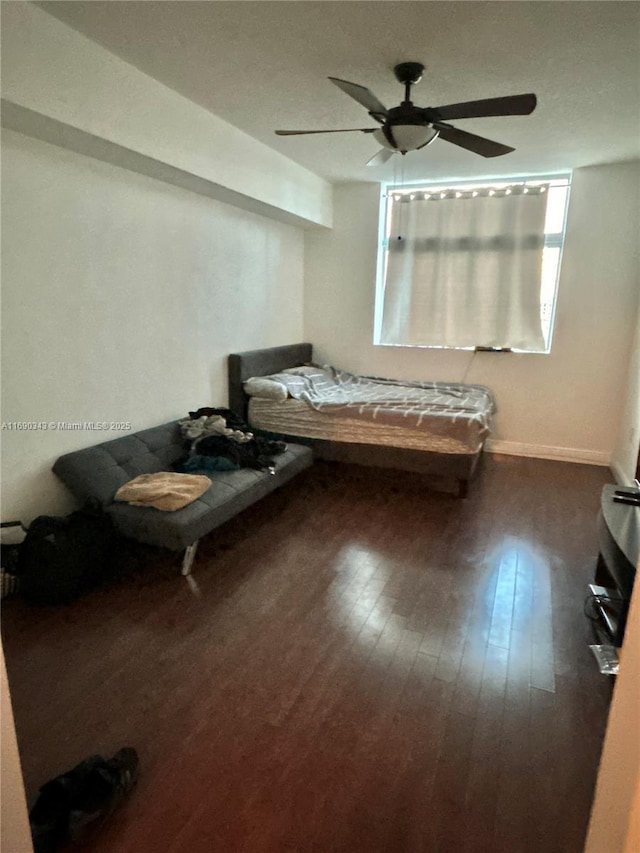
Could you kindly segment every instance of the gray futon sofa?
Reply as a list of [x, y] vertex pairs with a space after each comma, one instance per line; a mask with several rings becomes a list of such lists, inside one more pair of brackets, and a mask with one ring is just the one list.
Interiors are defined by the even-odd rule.
[[207, 473], [213, 484], [200, 498], [182, 509], [170, 512], [113, 501], [115, 493], [124, 483], [141, 474], [172, 470], [172, 466], [186, 453], [178, 422], [174, 421], [64, 455], [57, 460], [53, 467], [54, 472], [81, 502], [94, 497], [100, 502], [113, 521], [116, 530], [122, 535], [145, 543], [178, 551], [185, 550], [181, 573], [189, 575], [199, 539], [287, 481], [312, 464], [312, 450], [300, 445], [289, 443], [285, 452], [274, 457], [276, 474], [245, 468], [239, 470]]

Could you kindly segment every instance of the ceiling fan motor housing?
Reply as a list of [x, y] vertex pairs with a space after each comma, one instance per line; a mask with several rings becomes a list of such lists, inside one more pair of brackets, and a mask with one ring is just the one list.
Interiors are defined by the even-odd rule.
[[422, 109], [415, 107], [410, 99], [411, 91], [411, 86], [419, 82], [425, 69], [423, 63], [413, 62], [398, 63], [394, 68], [394, 74], [399, 82], [405, 85], [405, 99], [399, 106], [388, 110], [384, 116], [379, 116], [372, 112], [371, 115], [382, 124], [382, 128], [373, 135], [384, 147], [406, 154], [409, 150], [416, 150], [425, 146], [435, 139], [438, 134], [437, 130], [432, 128]]

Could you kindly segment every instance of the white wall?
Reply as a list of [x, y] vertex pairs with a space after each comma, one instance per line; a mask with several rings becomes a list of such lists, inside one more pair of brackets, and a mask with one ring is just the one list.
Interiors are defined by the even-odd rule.
[[[626, 376], [638, 306], [638, 187], [640, 163], [585, 168], [574, 172], [552, 351], [550, 355], [508, 354], [476, 354], [465, 380], [486, 384], [494, 390], [499, 405], [492, 448], [503, 452], [608, 464], [614, 447], [626, 393]], [[381, 347], [372, 345], [375, 289], [379, 188], [377, 184], [351, 184], [334, 188], [334, 230], [306, 234], [305, 293], [305, 337], [315, 344], [317, 357], [354, 371], [404, 378], [461, 380], [469, 365], [470, 353], [398, 347]]]
[[118, 162], [138, 169], [141, 156], [146, 159], [144, 166], [169, 179], [169, 175], [207, 183], [210, 192], [254, 212], [267, 212], [293, 223], [331, 225], [331, 187], [324, 180], [153, 79], [29, 2], [2, 3], [2, 69], [3, 125], [69, 147], [84, 145], [87, 153], [120, 158]]
[[[134, 430], [166, 422], [202, 405], [226, 405], [226, 354], [235, 351], [302, 340], [303, 270], [303, 231], [10, 131], [3, 133], [2, 230], [2, 421], [131, 421]], [[66, 492], [49, 470], [59, 454], [122, 434], [118, 432], [2, 431], [2, 516], [29, 522], [35, 514], [61, 512], [72, 506]]]
[[612, 468], [619, 483], [628, 485], [632, 484], [636, 473], [640, 440], [640, 311], [639, 309], [634, 340], [628, 370], [627, 395], [613, 456]]

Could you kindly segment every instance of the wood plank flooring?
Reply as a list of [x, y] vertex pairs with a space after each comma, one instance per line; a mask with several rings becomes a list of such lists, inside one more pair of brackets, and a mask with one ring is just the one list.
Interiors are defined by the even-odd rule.
[[191, 587], [178, 573], [179, 561], [163, 552], [138, 548], [138, 570], [66, 607], [44, 609], [10, 598], [3, 603], [4, 643], [28, 798], [32, 801], [40, 784], [94, 752], [109, 756], [124, 744], [137, 747], [142, 764], [136, 791], [85, 850], [95, 853], [248, 853], [577, 853], [582, 851], [612, 685], [598, 673], [588, 648], [593, 628], [582, 613], [587, 583], [593, 579], [597, 546], [595, 523], [601, 486], [612, 478], [606, 468], [488, 455], [466, 502], [399, 474], [320, 464], [201, 542]]

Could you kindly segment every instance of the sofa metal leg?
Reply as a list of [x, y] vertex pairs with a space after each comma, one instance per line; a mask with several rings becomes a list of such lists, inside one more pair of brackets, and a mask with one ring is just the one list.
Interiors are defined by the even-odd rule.
[[198, 544], [198, 540], [192, 544], [185, 549], [182, 566], [181, 573], [184, 577], [190, 575]]

